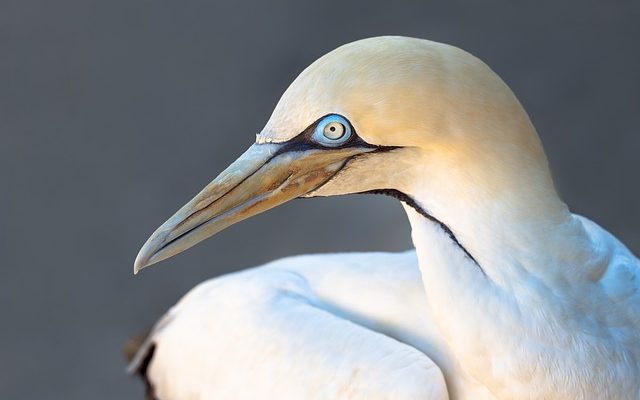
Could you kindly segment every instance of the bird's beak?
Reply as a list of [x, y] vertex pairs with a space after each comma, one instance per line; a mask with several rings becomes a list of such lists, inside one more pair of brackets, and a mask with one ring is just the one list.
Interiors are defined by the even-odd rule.
[[296, 146], [272, 144], [254, 144], [248, 150], [154, 232], [141, 249], [134, 263], [134, 274], [146, 267], [184, 251], [207, 238], [240, 221], [310, 192], [324, 184], [342, 168], [352, 156], [373, 150], [366, 147], [350, 147], [335, 149], [323, 149], [305, 146]]

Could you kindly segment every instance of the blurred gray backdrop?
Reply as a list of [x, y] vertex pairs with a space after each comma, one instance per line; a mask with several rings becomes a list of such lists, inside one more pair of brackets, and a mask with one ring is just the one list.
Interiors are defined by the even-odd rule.
[[575, 212], [585, 214], [615, 233], [636, 253], [640, 252], [639, 173], [640, 127], [640, 1], [540, 1], [517, 5], [510, 1], [426, 2], [267, 1], [239, 2], [131, 0], [1, 0], [0, 11], [0, 399], [141, 399], [142, 385], [125, 374], [121, 347], [127, 338], [147, 328], [188, 289], [205, 279], [295, 253], [359, 250], [400, 250], [410, 247], [409, 227], [401, 208], [393, 199], [364, 196], [296, 201], [235, 226], [211, 240], [134, 278], [131, 265], [140, 246], [154, 229], [253, 142], [287, 84], [310, 62], [338, 45], [364, 37], [385, 34], [416, 36], [458, 45], [485, 60], [516, 92], [540, 132], [564, 198]]

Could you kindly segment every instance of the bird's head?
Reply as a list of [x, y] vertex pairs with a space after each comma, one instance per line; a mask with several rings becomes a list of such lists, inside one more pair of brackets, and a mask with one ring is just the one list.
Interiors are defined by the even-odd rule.
[[237, 222], [295, 198], [379, 191], [401, 193], [442, 218], [449, 214], [474, 208], [474, 204], [554, 192], [545, 156], [536, 133], [522, 107], [506, 84], [481, 61], [458, 48], [425, 40], [400, 37], [378, 37], [347, 44], [323, 56], [302, 72], [284, 93], [263, 130], [257, 136], [256, 143], [152, 234], [140, 251], [135, 263], [135, 272], [178, 253]]

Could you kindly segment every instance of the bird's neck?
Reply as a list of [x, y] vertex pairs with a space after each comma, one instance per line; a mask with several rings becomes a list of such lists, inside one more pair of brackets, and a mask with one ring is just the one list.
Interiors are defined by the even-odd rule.
[[[418, 251], [434, 256], [438, 253], [458, 253], [476, 266], [475, 270], [499, 286], [511, 286], [525, 275], [544, 279], [555, 279], [557, 275], [566, 273], [561, 266], [570, 264], [583, 265], [589, 238], [580, 220], [573, 215], [557, 194], [544, 155], [528, 159], [516, 153], [512, 160], [494, 156], [483, 158], [484, 154], [464, 157], [442, 157], [443, 151], [435, 152], [416, 151], [412, 158], [416, 164], [405, 172], [406, 182], [399, 189], [412, 200], [412, 207], [406, 207], [412, 227], [414, 244]], [[445, 257], [443, 268], [451, 268]]]
[[[567, 271], [561, 267], [571, 264], [582, 264], [589, 239], [580, 221], [561, 203], [544, 207], [546, 211], [525, 209], [517, 210], [517, 206], [498, 202], [487, 203], [483, 210], [476, 205], [448, 204], [445, 211], [433, 212], [427, 207], [422, 208], [418, 199], [413, 206], [407, 209], [413, 232], [413, 239], [416, 249], [433, 254], [438, 250], [446, 252], [460, 253], [486, 278], [499, 285], [511, 285], [525, 274], [543, 279], [554, 279]], [[436, 240], [434, 236], [442, 235], [441, 240]]]
[[[547, 215], [533, 215], [529, 218], [515, 218], [513, 207], [503, 213], [498, 210], [475, 215], [467, 210], [450, 207], [452, 213], [433, 213], [418, 200], [410, 204], [404, 204], [412, 229], [412, 239], [419, 258], [421, 271], [425, 280], [453, 290], [460, 290], [474, 297], [479, 294], [467, 289], [476, 286], [478, 290], [499, 288], [510, 292], [517, 291], [520, 285], [530, 285], [532, 278], [548, 287], [581, 277], [579, 269], [586, 275], [594, 255], [590, 244], [591, 240], [581, 221], [562, 204], [554, 212]], [[448, 218], [454, 215], [456, 219]]]
[[463, 362], [466, 376], [471, 376], [473, 380], [486, 383], [492, 380], [509, 379], [508, 373], [487, 372], [487, 354], [492, 352], [509, 360], [518, 348], [518, 341], [528, 334], [524, 327], [537, 332], [538, 327], [554, 325], [549, 321], [557, 317], [559, 321], [572, 302], [582, 299], [571, 299], [571, 286], [599, 268], [598, 257], [594, 255], [590, 237], [580, 218], [574, 216], [556, 195], [549, 178], [532, 176], [525, 185], [508, 190], [487, 191], [472, 176], [461, 188], [441, 180], [409, 189], [414, 205], [404, 204], [410, 221], [425, 291], [434, 321], [455, 358]]

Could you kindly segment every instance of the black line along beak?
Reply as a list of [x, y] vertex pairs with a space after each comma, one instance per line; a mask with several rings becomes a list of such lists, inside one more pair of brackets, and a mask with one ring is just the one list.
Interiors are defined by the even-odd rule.
[[285, 143], [253, 144], [248, 150], [154, 232], [145, 243], [139, 252], [134, 265], [134, 274], [146, 267], [173, 256], [238, 222], [272, 208], [317, 189], [334, 176], [352, 157], [376, 150], [369, 146], [353, 146], [338, 148], [322, 148], [307, 146], [289, 146]]

